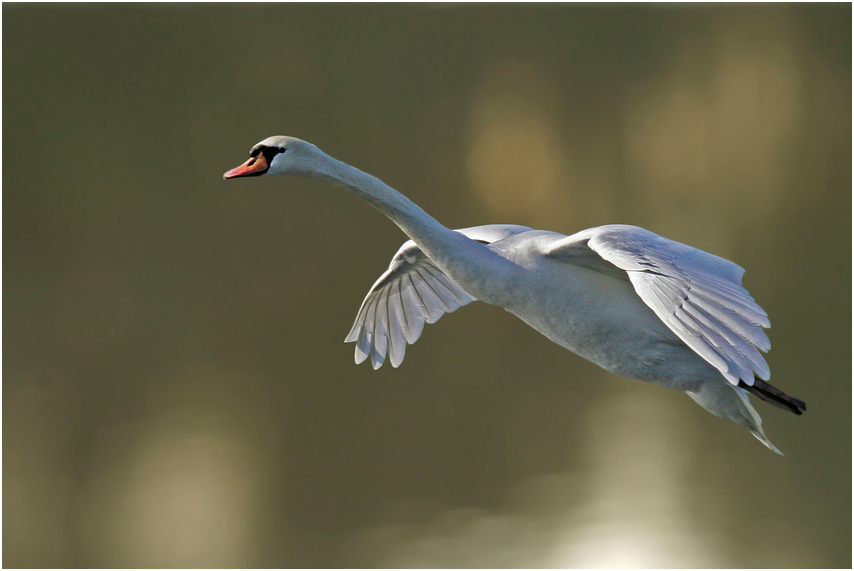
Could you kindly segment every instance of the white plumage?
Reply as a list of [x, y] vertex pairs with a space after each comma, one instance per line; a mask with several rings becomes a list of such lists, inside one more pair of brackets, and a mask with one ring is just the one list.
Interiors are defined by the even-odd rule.
[[[388, 270], [374, 284], [363, 302], [353, 326], [344, 342], [356, 342], [355, 359], [357, 364], [362, 363], [370, 354], [372, 367], [377, 370], [384, 362], [387, 348], [390, 361], [393, 367], [398, 367], [403, 360], [406, 344], [414, 344], [421, 334], [424, 323], [434, 323], [445, 313], [449, 313], [475, 300], [433, 263], [412, 240], [407, 240], [394, 256]], [[493, 243], [509, 236], [530, 230], [526, 227], [510, 225], [492, 225], [455, 230], [470, 239], [486, 243]]]
[[556, 244], [550, 254], [558, 253], [565, 248], [588, 247], [608, 262], [625, 271], [638, 295], [679, 338], [721, 372], [729, 382], [737, 386], [740, 379], [753, 386], [754, 374], [765, 380], [770, 379], [770, 370], [757, 348], [767, 352], [771, 345], [762, 328], [771, 327], [767, 315], [740, 284], [744, 269], [728, 260], [662, 237], [640, 228], [621, 225], [610, 225], [583, 231]]
[[763, 328], [771, 326], [766, 314], [740, 284], [744, 270], [735, 263], [633, 226], [611, 225], [585, 230], [571, 236], [514, 225], [490, 225], [452, 231], [444, 227], [408, 199], [375, 178], [328, 156], [311, 144], [290, 137], [271, 137], [254, 146], [246, 163], [226, 173], [223, 178], [277, 174], [304, 176], [344, 187], [387, 215], [411, 238], [397, 251], [388, 269], [369, 290], [346, 341], [356, 343], [355, 358], [358, 364], [369, 358], [375, 370], [388, 358], [394, 368], [401, 364], [407, 347], [420, 337], [424, 325], [477, 299], [503, 307], [555, 342], [614, 373], [681, 390], [712, 413], [747, 427], [764, 445], [779, 453], [761, 429], [761, 420], [749, 402], [746, 391], [799, 415], [806, 405], [765, 383], [771, 374], [762, 354], [771, 348]]

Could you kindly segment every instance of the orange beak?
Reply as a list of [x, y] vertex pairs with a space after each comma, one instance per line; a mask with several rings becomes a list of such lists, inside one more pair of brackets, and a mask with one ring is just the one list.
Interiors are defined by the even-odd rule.
[[223, 178], [226, 179], [250, 176], [258, 176], [265, 173], [268, 168], [268, 165], [264, 156], [263, 153], [259, 153], [256, 157], [251, 157], [248, 161], [241, 165], [224, 173]]

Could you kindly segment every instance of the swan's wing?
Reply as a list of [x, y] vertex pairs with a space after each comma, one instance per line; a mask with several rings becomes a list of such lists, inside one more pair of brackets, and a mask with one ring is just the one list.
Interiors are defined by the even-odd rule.
[[744, 269], [735, 263], [633, 226], [613, 225], [586, 230], [552, 244], [546, 254], [572, 263], [577, 260], [590, 269], [609, 272], [590, 259], [589, 252], [595, 252], [603, 260], [624, 271], [639, 296], [680, 339], [721, 372], [730, 383], [737, 386], [740, 378], [746, 385], [753, 385], [755, 375], [764, 380], [770, 379], [770, 369], [759, 351], [768, 352], [771, 344], [762, 328], [771, 327], [767, 315], [740, 284]]
[[[370, 356], [373, 369], [382, 366], [387, 354], [393, 367], [398, 367], [403, 359], [407, 342], [412, 345], [420, 336], [425, 322], [434, 323], [445, 313], [450, 313], [475, 299], [464, 291], [424, 254], [412, 240], [407, 240], [396, 253], [388, 269], [372, 287], [363, 302], [351, 330], [344, 342], [356, 342], [355, 360], [358, 365]], [[472, 239], [485, 243], [491, 243], [531, 229], [522, 226], [504, 225], [491, 225], [455, 230]]]
[[449, 313], [474, 300], [447, 276], [411, 240], [406, 242], [394, 257], [389, 268], [372, 287], [361, 306], [354, 324], [344, 342], [356, 342], [355, 359], [357, 364], [363, 362], [369, 355], [374, 369], [379, 368], [384, 362], [387, 352], [393, 367], [397, 367], [403, 359], [407, 342], [412, 344], [420, 337], [425, 321], [432, 324], [445, 313]]

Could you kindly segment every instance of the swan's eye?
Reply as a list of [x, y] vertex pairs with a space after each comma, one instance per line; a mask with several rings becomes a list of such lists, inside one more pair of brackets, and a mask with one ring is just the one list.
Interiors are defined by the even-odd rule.
[[268, 165], [272, 164], [274, 157], [279, 154], [285, 152], [286, 148], [274, 147], [265, 147], [260, 150], [264, 157]]

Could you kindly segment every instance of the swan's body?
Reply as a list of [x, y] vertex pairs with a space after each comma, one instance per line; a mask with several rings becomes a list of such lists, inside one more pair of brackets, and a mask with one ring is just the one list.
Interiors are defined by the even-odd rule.
[[444, 227], [408, 199], [379, 180], [326, 155], [315, 146], [291, 137], [271, 137], [252, 147], [250, 161], [226, 173], [223, 178], [279, 174], [309, 177], [347, 188], [387, 215], [410, 237], [393, 258], [390, 268], [371, 288], [345, 341], [356, 342], [356, 363], [369, 359], [376, 370], [388, 356], [394, 368], [402, 362], [406, 344], [416, 342], [425, 321], [432, 324], [443, 314], [477, 299], [504, 308], [556, 343], [614, 373], [683, 391], [711, 413], [747, 427], [764, 445], [779, 453], [762, 432], [761, 420], [747, 399], [747, 391], [799, 415], [806, 405], [766, 384], [771, 372], [759, 351], [769, 351], [770, 343], [762, 328], [770, 326], [767, 316], [740, 284], [744, 270], [734, 263], [633, 226], [611, 225], [586, 230], [571, 236], [514, 225], [489, 225], [453, 231]]

